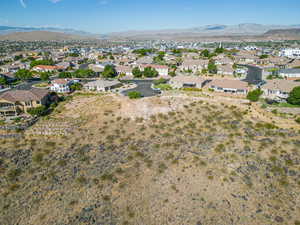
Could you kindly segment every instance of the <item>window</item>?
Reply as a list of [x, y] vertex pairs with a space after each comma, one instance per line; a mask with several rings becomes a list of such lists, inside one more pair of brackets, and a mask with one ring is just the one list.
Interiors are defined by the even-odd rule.
[[31, 106], [31, 104], [32, 106], [31, 101], [28, 101], [26, 102], [25, 103], [26, 106]]
[[41, 102], [40, 101], [36, 101], [36, 104], [41, 104]]

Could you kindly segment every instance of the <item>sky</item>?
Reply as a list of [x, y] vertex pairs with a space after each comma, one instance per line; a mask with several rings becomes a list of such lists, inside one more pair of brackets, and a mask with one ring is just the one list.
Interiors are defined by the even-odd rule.
[[300, 24], [300, 0], [0, 0], [0, 25], [46, 27], [50, 27], [71, 28], [96, 33], [104, 33], [134, 30], [168, 29], [181, 28], [189, 28], [214, 24], [221, 24], [230, 25], [244, 23], [275, 24], [285, 25]]

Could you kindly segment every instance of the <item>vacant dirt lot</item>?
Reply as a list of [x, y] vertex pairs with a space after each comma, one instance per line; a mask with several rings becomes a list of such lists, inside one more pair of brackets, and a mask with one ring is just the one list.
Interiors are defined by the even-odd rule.
[[[198, 94], [168, 93], [161, 97], [132, 100], [116, 95], [76, 95], [70, 100], [60, 105], [53, 114], [41, 120], [25, 133], [23, 139], [1, 139], [0, 150], [0, 224], [10, 225], [63, 224], [76, 225], [96, 224], [119, 224], [174, 225], [191, 224], [198, 225], [233, 224], [249, 225], [300, 224], [300, 131], [300, 127], [292, 120], [267, 112], [255, 105], [249, 105], [246, 100], [223, 97], [209, 97]], [[41, 130], [48, 131], [38, 135]]]

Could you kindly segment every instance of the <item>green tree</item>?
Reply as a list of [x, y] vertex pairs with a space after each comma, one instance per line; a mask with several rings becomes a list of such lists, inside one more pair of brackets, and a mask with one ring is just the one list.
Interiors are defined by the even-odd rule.
[[255, 90], [248, 92], [247, 97], [247, 99], [251, 101], [252, 102], [256, 102], [260, 99], [259, 98], [263, 93], [263, 91], [259, 89], [255, 89]]
[[117, 76], [117, 73], [115, 67], [112, 65], [106, 65], [103, 72], [102, 73], [102, 77], [107, 78], [113, 78]]
[[72, 91], [81, 90], [82, 88], [82, 84], [78, 83], [75, 83], [71, 85], [70, 88]]
[[215, 52], [216, 54], [220, 54], [224, 53], [225, 49], [223, 47], [219, 47], [215, 49]]
[[7, 83], [7, 81], [5, 77], [0, 77], [0, 85], [6, 85]]
[[132, 69], [132, 73], [134, 77], [139, 78], [141, 78], [143, 75], [142, 71], [137, 67], [136, 67]]
[[51, 75], [51, 73], [49, 72], [44, 72], [40, 73], [40, 79], [43, 81], [48, 81]]
[[215, 62], [212, 60], [210, 60], [208, 65], [208, 69], [209, 73], [214, 74], [216, 74], [218, 70], [216, 64], [215, 66]]
[[150, 67], [146, 67], [143, 72], [144, 76], [148, 78], [157, 77], [159, 74], [155, 69]]
[[288, 103], [295, 105], [300, 105], [300, 86], [296, 87], [291, 91], [287, 100]]
[[24, 69], [21, 69], [17, 71], [15, 75], [17, 79], [25, 81], [23, 80], [26, 80], [31, 79], [32, 77], [32, 72], [28, 70]]
[[79, 69], [73, 73], [73, 77], [80, 78], [86, 78], [95, 76], [95, 72], [93, 70], [87, 69]]
[[72, 78], [72, 73], [70, 72], [62, 72], [61, 73], [60, 72], [58, 76], [60, 77], [58, 78]]
[[263, 59], [265, 59], [269, 57], [267, 54], [263, 54], [258, 58]]
[[201, 51], [200, 56], [205, 57], [207, 57], [207, 59], [210, 55], [210, 51], [207, 49], [205, 49]]
[[36, 66], [39, 65], [54, 65], [54, 61], [50, 59], [51, 60], [35, 60], [31, 62], [30, 66], [31, 68]]

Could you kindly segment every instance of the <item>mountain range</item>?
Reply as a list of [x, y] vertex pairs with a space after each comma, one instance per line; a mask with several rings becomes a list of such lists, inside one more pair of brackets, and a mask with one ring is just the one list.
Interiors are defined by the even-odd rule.
[[188, 37], [199, 37], [203, 38], [208, 37], [234, 36], [259, 36], [263, 35], [269, 31], [274, 30], [284, 30], [299, 29], [300, 25], [267, 25], [248, 23], [233, 25], [222, 25], [220, 24], [203, 26], [186, 29], [176, 29], [154, 30], [134, 31], [118, 32], [107, 34], [111, 38], [125, 38], [132, 39], [153, 38], [157, 38], [157, 37], [169, 39], [169, 38]]
[[286, 40], [300, 39], [300, 25], [266, 25], [250, 23], [242, 23], [244, 24], [232, 25], [227, 25], [217, 24], [184, 29], [173, 29], [132, 31], [116, 32], [105, 34], [96, 34], [78, 30], [70, 29], [47, 27], [24, 27], [0, 26], [0, 40], [21, 40], [25, 41], [40, 40], [59, 40], [92, 39], [130, 39], [134, 40], [147, 39], [183, 40], [199, 40], [203, 41], [210, 40], [269, 40], [273, 39], [276, 40], [288, 39]]

